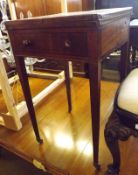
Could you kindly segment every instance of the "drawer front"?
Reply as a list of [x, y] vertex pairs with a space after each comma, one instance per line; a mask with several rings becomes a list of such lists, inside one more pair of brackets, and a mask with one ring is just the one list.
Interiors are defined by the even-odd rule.
[[38, 31], [32, 30], [34, 31], [28, 30], [24, 31], [18, 30], [20, 31], [15, 31], [11, 38], [11, 41], [13, 46], [13, 50], [15, 55], [32, 56], [40, 56], [45, 55], [43, 56], [50, 55], [61, 55], [78, 56], [83, 57], [87, 56], [87, 37], [86, 33], [82, 32], [67, 32], [63, 33], [59, 32], [52, 33], [50, 31], [49, 33], [44, 31]]

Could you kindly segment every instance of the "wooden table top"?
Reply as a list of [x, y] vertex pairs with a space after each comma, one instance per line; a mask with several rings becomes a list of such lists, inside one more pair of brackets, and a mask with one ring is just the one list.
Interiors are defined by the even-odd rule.
[[87, 22], [87, 25], [97, 25], [97, 23], [88, 23], [88, 21], [92, 22], [96, 22], [98, 21], [101, 26], [105, 21], [113, 19], [122, 16], [120, 15], [124, 15], [132, 13], [132, 7], [127, 7], [125, 8], [119, 8], [107, 9], [97, 10], [78, 12], [73, 12], [63, 13], [52, 15], [38, 17], [34, 17], [27, 19], [28, 18], [24, 19], [16, 20], [6, 22], [6, 27], [9, 29], [15, 29], [26, 28], [31, 22], [31, 26], [29, 26], [33, 28], [35, 27], [39, 28], [44, 27], [54, 27], [58, 26], [63, 27], [65, 26], [68, 27], [73, 25], [74, 27], [76, 24], [82, 26], [84, 22]]

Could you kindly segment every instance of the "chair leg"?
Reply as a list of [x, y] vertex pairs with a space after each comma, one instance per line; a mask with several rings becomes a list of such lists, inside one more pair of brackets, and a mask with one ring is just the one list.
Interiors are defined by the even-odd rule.
[[120, 123], [118, 118], [116, 114], [114, 113], [112, 113], [112, 114], [107, 124], [106, 123], [105, 134], [104, 132], [105, 136], [105, 139], [107, 146], [109, 149], [111, 153], [113, 159], [113, 163], [108, 166], [108, 170], [106, 171], [105, 175], [119, 175], [120, 165], [120, 153], [118, 141], [119, 137], [118, 136], [118, 132], [120, 127]]
[[118, 116], [115, 112], [113, 112], [106, 125], [104, 135], [105, 133], [105, 139], [107, 146], [109, 149], [111, 153], [113, 159], [113, 163], [110, 165], [109, 165], [107, 170], [105, 174], [106, 175], [119, 175], [120, 167], [120, 151], [119, 147], [118, 140], [125, 141], [131, 136], [137, 137], [138, 139], [138, 131], [136, 130], [134, 130], [126, 126], [120, 122], [120, 120]]

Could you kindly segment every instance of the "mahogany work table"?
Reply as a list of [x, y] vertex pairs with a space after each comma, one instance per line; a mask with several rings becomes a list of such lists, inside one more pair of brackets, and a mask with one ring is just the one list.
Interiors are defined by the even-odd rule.
[[38, 129], [34, 110], [32, 102], [30, 90], [24, 62], [24, 57], [28, 56], [42, 58], [42, 57], [49, 58], [53, 58], [58, 60], [69, 61], [75, 61], [75, 60], [89, 64], [88, 65], [89, 78], [90, 86], [90, 95], [91, 107], [92, 127], [93, 151], [93, 160], [95, 168], [99, 168], [98, 156], [99, 150], [99, 136], [100, 114], [100, 91], [101, 69], [101, 63], [104, 57], [114, 50], [121, 47], [121, 53], [120, 72], [121, 80], [125, 77], [127, 73], [128, 63], [128, 48], [129, 28], [130, 16], [132, 9], [130, 8], [119, 8], [117, 9], [96, 10], [90, 11], [69, 13], [63, 14], [53, 15], [41, 17], [37, 17], [29, 19], [10, 21], [6, 22], [6, 27], [8, 31], [14, 54], [17, 67], [27, 105], [30, 116], [33, 126], [36, 137], [39, 142], [41, 142], [41, 140]]

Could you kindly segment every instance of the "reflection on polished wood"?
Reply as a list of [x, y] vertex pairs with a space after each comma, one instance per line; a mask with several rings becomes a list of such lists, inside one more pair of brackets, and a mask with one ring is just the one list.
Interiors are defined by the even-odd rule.
[[[22, 118], [23, 122], [23, 128], [18, 132], [14, 132], [7, 129], [3, 127], [0, 127], [0, 145], [6, 148], [10, 151], [24, 158], [24, 159], [32, 162], [33, 159], [36, 159], [43, 163], [46, 167], [50, 167], [50, 171], [55, 170], [55, 175], [60, 170], [65, 170], [62, 172], [67, 172], [71, 175], [102, 175], [105, 170], [106, 166], [110, 161], [110, 155], [106, 147], [104, 142], [103, 131], [107, 118], [112, 108], [112, 101], [116, 90], [119, 84], [117, 83], [102, 81], [101, 90], [101, 126], [100, 149], [100, 159], [102, 166], [102, 170], [95, 174], [95, 168], [91, 166], [92, 158], [91, 131], [91, 119], [89, 89], [89, 82], [87, 79], [79, 78], [74, 78], [72, 81], [72, 94], [73, 110], [69, 115], [66, 100], [66, 89], [64, 84], [56, 90], [44, 100], [36, 108], [36, 113], [41, 135], [45, 143], [41, 145], [36, 142], [29, 118], [27, 115]], [[52, 80], [43, 80], [32, 78], [30, 82], [31, 89], [33, 96], [47, 86]], [[21, 88], [18, 82], [14, 88], [14, 96], [16, 96], [18, 91], [19, 101], [23, 99]], [[129, 156], [131, 150], [126, 152], [126, 147], [123, 146], [122, 152], [125, 157]], [[5, 106], [0, 95], [1, 103], [0, 109], [4, 110]], [[134, 148], [136, 151], [136, 141], [130, 140], [131, 143], [135, 144]], [[134, 173], [137, 168], [135, 166], [135, 169], [131, 169]], [[135, 157], [131, 155], [131, 160], [132, 158], [136, 159]], [[127, 164], [127, 160], [122, 164]], [[53, 167], [59, 168], [59, 170], [54, 168]], [[120, 169], [123, 171], [123, 168]]]
[[[100, 148], [100, 160], [102, 167], [100, 172], [96, 172], [94, 167], [91, 166], [92, 158], [91, 131], [91, 116], [89, 98], [89, 82], [87, 79], [79, 78], [73, 78], [72, 83], [72, 94], [73, 110], [69, 115], [66, 100], [66, 89], [64, 84], [43, 100], [40, 105], [36, 107], [36, 113], [41, 135], [45, 143], [41, 145], [36, 142], [29, 118], [27, 115], [22, 118], [23, 122], [23, 127], [20, 131], [16, 132], [11, 131], [1, 126], [0, 129], [0, 145], [6, 148], [10, 151], [29, 161], [36, 159], [43, 163], [48, 168], [50, 164], [50, 171], [54, 170], [56, 175], [58, 174], [58, 169], [55, 172], [55, 168], [51, 168], [51, 166], [59, 168], [59, 170], [63, 170], [71, 175], [103, 175], [107, 165], [110, 161], [111, 157], [106, 147], [104, 140], [103, 132], [106, 121], [112, 108], [112, 103], [115, 92], [119, 83], [102, 81], [101, 88], [101, 125]], [[138, 170], [137, 165], [138, 158], [137, 157], [138, 151], [137, 147], [138, 143], [138, 140], [132, 138], [125, 144], [121, 143], [122, 163], [120, 175], [136, 175]], [[31, 89], [33, 96], [47, 86], [52, 80], [43, 80], [32, 78], [30, 81]], [[16, 96], [18, 91], [19, 101], [23, 99], [21, 88], [18, 82], [14, 88], [14, 96]], [[5, 108], [4, 104], [2, 100], [2, 95], [0, 95], [1, 103], [0, 110]]]

